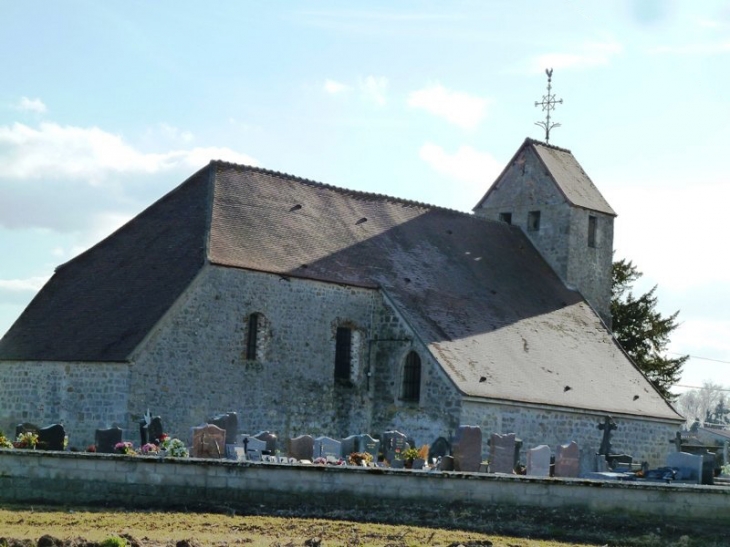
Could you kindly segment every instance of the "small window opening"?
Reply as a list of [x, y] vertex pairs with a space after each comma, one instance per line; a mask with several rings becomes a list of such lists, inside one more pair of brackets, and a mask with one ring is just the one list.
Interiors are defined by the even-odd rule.
[[540, 211], [532, 211], [528, 213], [528, 217], [527, 230], [535, 232], [540, 230]]
[[512, 214], [508, 212], [504, 212], [499, 214], [499, 220], [507, 224], [511, 224], [512, 222]]
[[351, 372], [352, 342], [352, 329], [345, 327], [338, 327], [336, 334], [335, 363], [335, 379], [349, 381]]
[[588, 221], [588, 246], [595, 248], [597, 241], [597, 217], [593, 216], [589, 216]]
[[246, 360], [257, 360], [257, 345], [259, 325], [259, 313], [252, 313], [248, 319], [248, 326], [246, 342]]
[[409, 402], [418, 402], [420, 398], [421, 370], [421, 360], [419, 356], [415, 351], [411, 351], [406, 358], [403, 374], [402, 399]]

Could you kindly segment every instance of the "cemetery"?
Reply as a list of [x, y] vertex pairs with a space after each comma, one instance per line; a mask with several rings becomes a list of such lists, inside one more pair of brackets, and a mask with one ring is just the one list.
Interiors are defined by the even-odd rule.
[[201, 507], [221, 503], [243, 507], [254, 502], [334, 505], [406, 500], [415, 504], [435, 499], [476, 504], [505, 504], [554, 508], [579, 505], [597, 512], [620, 510], [627, 513], [715, 519], [730, 519], [730, 481], [720, 476], [714, 459], [722, 454], [682, 452], [679, 440], [666, 439], [679, 449], [669, 455], [665, 465], [651, 470], [646, 462], [635, 462], [630, 454], [613, 454], [610, 435], [620, 426], [609, 416], [595, 426], [599, 450], [579, 446], [574, 440], [558, 446], [540, 445], [526, 449], [516, 433], [490, 433], [488, 454], [482, 454], [482, 430], [476, 426], [460, 426], [452, 439], [441, 437], [420, 446], [406, 434], [392, 429], [373, 436], [364, 432], [341, 439], [304, 435], [282, 440], [274, 432], [264, 431], [255, 434], [241, 433], [236, 412], [214, 415], [205, 423], [191, 428], [188, 443], [165, 433], [161, 417], [147, 413], [132, 436], [118, 427], [96, 430], [95, 443], [83, 450], [72, 446], [61, 423], [41, 428], [29, 423], [17, 424], [14, 442], [0, 434], [0, 500], [5, 502], [100, 503], [139, 507], [175, 507], [194, 503]]

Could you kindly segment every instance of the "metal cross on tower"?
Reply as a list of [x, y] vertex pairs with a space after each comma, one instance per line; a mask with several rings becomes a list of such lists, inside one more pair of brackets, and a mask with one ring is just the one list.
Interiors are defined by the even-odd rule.
[[564, 103], [562, 99], [556, 100], [555, 95], [551, 94], [551, 80], [553, 69], [545, 69], [545, 71], [548, 77], [547, 94], [543, 96], [541, 102], [535, 102], [535, 106], [542, 106], [542, 110], [546, 112], [546, 121], [542, 122], [535, 122], [535, 125], [542, 126], [545, 130], [545, 142], [549, 144], [550, 130], [555, 127], [559, 127], [560, 123], [551, 123], [550, 118], [550, 112], [555, 109], [555, 105]]

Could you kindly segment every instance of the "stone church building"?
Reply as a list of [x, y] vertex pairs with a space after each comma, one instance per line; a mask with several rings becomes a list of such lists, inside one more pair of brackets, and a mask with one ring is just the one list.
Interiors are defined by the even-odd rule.
[[146, 410], [162, 416], [166, 431], [189, 441], [190, 429], [219, 412], [237, 411], [243, 432], [271, 430], [283, 438], [306, 434], [336, 436], [399, 429], [421, 444], [453, 435], [459, 425], [481, 425], [485, 442], [491, 432], [515, 432], [527, 447], [571, 441], [596, 449], [601, 441], [596, 425], [610, 414], [617, 423], [612, 446], [656, 465], [663, 463], [682, 418], [667, 404], [617, 344], [608, 328], [614, 212], [569, 151], [527, 139], [471, 214], [386, 196], [347, 190], [272, 171], [213, 161], [94, 247], [61, 266], [0, 342], [0, 429], [12, 433], [17, 422], [64, 423], [73, 447], [92, 443], [96, 428], [121, 425], [127, 438], [137, 440], [138, 421]]

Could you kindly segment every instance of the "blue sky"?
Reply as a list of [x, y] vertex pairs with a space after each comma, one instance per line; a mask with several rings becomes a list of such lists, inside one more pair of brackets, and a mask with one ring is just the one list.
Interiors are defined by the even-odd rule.
[[431, 203], [469, 212], [526, 137], [541, 139], [543, 113], [533, 105], [545, 92], [545, 68], [553, 67], [553, 92], [565, 102], [554, 111], [551, 144], [570, 149], [616, 211], [615, 257], [632, 259], [644, 273], [640, 290], [657, 284], [662, 312], [681, 311], [670, 351], [694, 355], [685, 367], [681, 385], [696, 386], [707, 380], [730, 386], [730, 276], [725, 239], [730, 192], [725, 141], [730, 124], [730, 3], [651, 0], [600, 2], [553, 1], [249, 2], [130, 1], [0, 2], [0, 223], [0, 335], [6, 331], [56, 267], [103, 238], [213, 158], [252, 164], [335, 185]]

